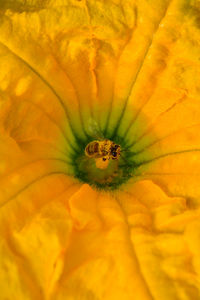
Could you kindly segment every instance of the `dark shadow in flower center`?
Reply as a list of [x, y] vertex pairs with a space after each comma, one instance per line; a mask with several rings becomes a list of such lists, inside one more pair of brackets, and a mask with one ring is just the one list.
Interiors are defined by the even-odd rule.
[[[86, 133], [81, 141], [76, 141], [75, 145], [76, 151], [70, 151], [67, 156], [71, 163], [70, 166], [71, 174], [82, 183], [86, 183], [97, 189], [108, 190], [116, 190], [124, 184], [134, 177], [138, 181], [138, 176], [142, 176], [141, 172], [145, 172], [140, 170], [142, 165], [145, 165], [145, 171], [150, 167], [147, 162], [152, 162], [156, 154], [147, 146], [155, 142], [156, 137], [153, 129], [141, 140], [139, 144], [137, 142], [147, 129], [149, 122], [143, 112], [140, 112], [140, 117], [132, 125], [128, 134], [126, 134], [127, 126], [133, 118], [135, 111], [133, 107], [128, 105], [127, 107], [126, 118], [123, 116], [120, 122], [118, 117], [121, 113], [120, 109], [116, 110], [116, 114], [113, 114], [113, 119], [109, 121], [112, 126], [109, 126], [105, 132], [104, 127], [100, 125], [100, 118], [98, 118], [98, 111], [101, 118], [102, 107], [98, 107], [97, 103], [95, 109], [96, 115], [88, 116], [87, 111], [85, 112], [83, 106], [82, 110], [82, 114], [84, 117], [84, 126]], [[103, 162], [104, 157], [100, 155], [98, 157], [90, 155], [88, 156], [85, 150], [89, 143], [97, 142], [98, 143], [102, 143], [107, 140], [120, 147], [120, 155], [116, 157], [115, 151], [113, 152], [113, 160], [111, 156], [107, 162]], [[80, 126], [80, 131], [83, 130]], [[113, 129], [118, 128], [118, 131]]]
[[122, 142], [120, 145], [122, 150], [121, 156], [117, 159], [111, 159], [107, 160], [103, 157], [96, 158], [92, 157], [88, 157], [85, 153], [85, 148], [89, 143], [93, 141], [90, 137], [86, 142], [78, 154], [76, 152], [71, 160], [75, 162], [74, 165], [74, 176], [82, 182], [87, 183], [98, 189], [117, 189], [121, 184], [125, 183], [128, 179], [132, 177], [133, 169], [134, 169], [133, 162], [130, 161], [127, 154], [123, 151], [124, 146]]
[[[125, 183], [131, 178], [138, 173], [137, 168], [142, 164], [140, 156], [140, 161], [138, 161], [137, 156], [137, 151], [129, 147], [130, 141], [117, 133], [113, 137], [113, 132], [112, 130], [105, 135], [107, 136], [103, 136], [103, 132], [98, 135], [103, 137], [102, 138], [96, 139], [93, 134], [88, 134], [88, 138], [85, 139], [84, 143], [79, 144], [79, 150], [70, 156], [71, 161], [73, 164], [72, 168], [73, 168], [74, 177], [78, 179], [83, 183], [87, 183], [93, 187], [98, 189], [109, 190], [114, 190], [118, 189], [121, 185]], [[85, 148], [87, 147], [89, 143], [103, 143], [107, 140], [114, 143], [120, 146], [120, 155], [116, 157], [115, 151], [110, 153], [114, 154], [112, 159], [107, 160], [101, 155], [97, 158], [92, 156], [88, 156], [85, 152]], [[145, 151], [144, 156], [144, 161], [152, 158], [152, 155], [148, 154]], [[140, 129], [138, 127], [134, 130], [138, 131]]]

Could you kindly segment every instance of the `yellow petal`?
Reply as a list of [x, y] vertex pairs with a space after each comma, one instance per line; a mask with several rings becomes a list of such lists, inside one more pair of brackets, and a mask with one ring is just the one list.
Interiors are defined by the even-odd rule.
[[[0, 59], [1, 65], [0, 82], [0, 287], [2, 299], [44, 299], [48, 300], [81, 299], [116, 299], [195, 300], [200, 298], [199, 281], [199, 192], [199, 116], [199, 5], [197, 1], [174, 0], [136, 1], [72, 1], [20, 1], [2, 0], [0, 6]], [[99, 130], [105, 138], [122, 142], [122, 153], [119, 163], [114, 161], [111, 169], [96, 168], [96, 164], [85, 158], [83, 149]]]

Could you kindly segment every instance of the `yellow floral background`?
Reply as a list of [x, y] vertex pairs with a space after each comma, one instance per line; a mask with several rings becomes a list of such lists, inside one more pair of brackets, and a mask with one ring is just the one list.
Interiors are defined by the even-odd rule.
[[[200, 300], [200, 116], [200, 0], [26, 0], [0, 0], [0, 300], [190, 300]], [[100, 190], [75, 178], [70, 154], [89, 133], [91, 120], [97, 122], [100, 129], [111, 136], [117, 134], [124, 138], [132, 151], [138, 164], [130, 179], [114, 191]]]

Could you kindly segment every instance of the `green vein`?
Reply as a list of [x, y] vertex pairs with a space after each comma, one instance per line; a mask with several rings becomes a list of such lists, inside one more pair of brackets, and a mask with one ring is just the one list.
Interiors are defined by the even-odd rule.
[[136, 167], [138, 167], [142, 165], [147, 164], [159, 159], [169, 156], [171, 156], [185, 153], [196, 152], [200, 152], [200, 149], [188, 149], [186, 150], [179, 151], [163, 154], [161, 155], [148, 160], [142, 162], [138, 164], [136, 164]]
[[112, 134], [111, 139], [116, 135], [120, 126], [120, 123], [123, 117], [126, 110], [129, 99], [131, 95], [133, 89], [138, 78], [139, 74], [140, 74], [147, 56], [151, 47], [152, 44], [154, 40], [154, 36], [158, 29], [160, 24], [163, 20], [165, 17], [171, 1], [170, 0], [163, 15], [158, 23], [157, 27], [149, 44], [150, 45], [148, 45], [143, 58], [140, 65], [135, 77], [131, 85], [129, 92], [125, 101], [124, 106], [122, 110], [121, 114], [116, 123], [117, 124]]
[[[108, 113], [106, 121], [105, 127], [103, 131], [104, 136], [106, 136], [109, 124], [111, 114], [113, 105], [114, 97], [115, 83], [115, 79], [113, 83], [112, 98], [110, 102]], [[119, 55], [118, 56], [116, 66], [116, 68], [115, 77], [117, 74], [119, 63], [119, 61], [122, 55], [124, 50], [128, 44], [131, 38], [131, 35], [129, 35], [126, 42], [125, 43], [121, 50]], [[133, 33], [133, 30], [132, 31]], [[116, 80], [116, 77], [115, 78]]]
[[60, 131], [62, 135], [67, 142], [70, 147], [73, 151], [77, 153], [78, 151], [72, 144], [66, 135], [64, 131], [61, 126], [59, 126], [55, 120], [41, 107], [37, 104], [39, 103], [35, 103], [29, 100], [27, 100], [25, 101], [33, 105], [38, 109], [42, 111], [46, 116]]
[[[173, 132], [165, 136], [160, 138], [149, 144], [145, 147], [138, 151], [133, 154], [136, 155], [137, 155], [143, 152], [148, 149], [152, 146], [161, 141], [182, 131], [184, 131], [189, 128], [195, 127], [196, 126], [200, 126], [200, 123], [196, 124], [190, 126], [184, 127]], [[147, 134], [149, 133], [147, 131], [144, 135], [133, 143], [128, 146], [127, 149], [129, 149], [135, 145]]]
[[67, 173], [55, 171], [56, 172], [51, 172], [40, 176], [35, 179], [34, 180], [30, 182], [16, 193], [7, 199], [7, 200], [0, 204], [0, 208], [1, 208], [7, 204], [11, 201], [15, 199], [18, 196], [25, 191], [31, 186], [37, 182], [41, 180], [50, 176], [55, 175], [63, 174], [67, 176], [68, 175]]
[[50, 83], [35, 69], [26, 61], [20, 56], [12, 50], [6, 45], [1, 41], [0, 40], [0, 44], [16, 57], [17, 57], [19, 61], [20, 61], [30, 69], [33, 73], [37, 75], [37, 77], [41, 79], [41, 80], [51, 91], [58, 100], [65, 114], [67, 120], [71, 130], [78, 143], [79, 142], [81, 141], [76, 132], [72, 126], [67, 108], [66, 107], [63, 100]]

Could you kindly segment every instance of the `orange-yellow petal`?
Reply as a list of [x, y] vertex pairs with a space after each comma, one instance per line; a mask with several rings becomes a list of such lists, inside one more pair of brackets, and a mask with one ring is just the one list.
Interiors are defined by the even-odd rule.
[[[92, 299], [181, 300], [200, 299], [199, 228], [199, 152], [199, 49], [199, 1], [174, 0], [136, 1], [80, 1], [72, 0], [40, 1], [2, 0], [0, 6], [0, 159], [0, 290], [2, 299], [88, 300]], [[109, 162], [110, 168], [96, 168], [95, 162], [84, 157], [84, 149], [87, 143], [97, 138], [99, 131], [106, 138], [121, 143], [122, 153], [119, 162]]]

